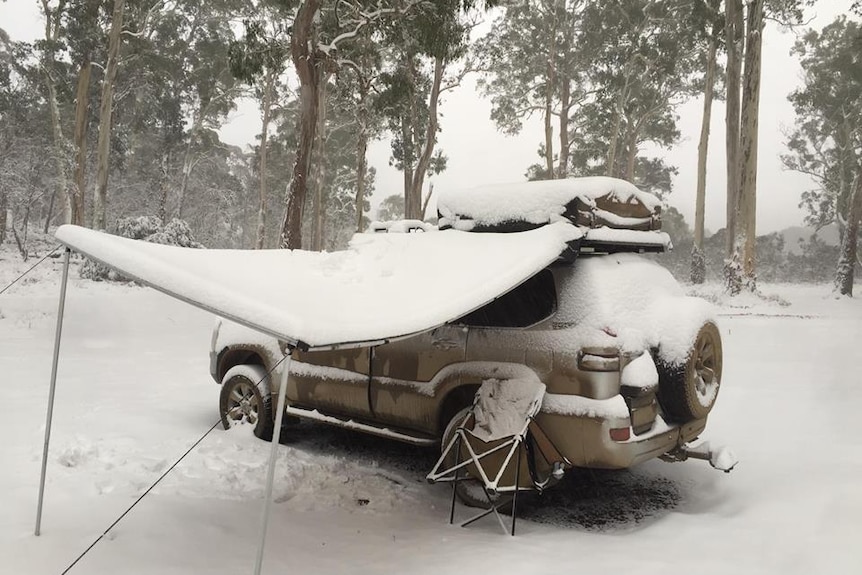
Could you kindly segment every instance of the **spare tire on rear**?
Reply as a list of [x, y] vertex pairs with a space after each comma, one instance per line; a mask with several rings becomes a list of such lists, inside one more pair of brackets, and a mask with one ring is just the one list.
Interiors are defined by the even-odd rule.
[[712, 409], [718, 394], [722, 370], [722, 345], [719, 330], [713, 322], [706, 322], [697, 333], [684, 363], [668, 363], [659, 358], [656, 364], [659, 376], [659, 388], [658, 399], [667, 420], [676, 423], [685, 423], [693, 420], [705, 418]]

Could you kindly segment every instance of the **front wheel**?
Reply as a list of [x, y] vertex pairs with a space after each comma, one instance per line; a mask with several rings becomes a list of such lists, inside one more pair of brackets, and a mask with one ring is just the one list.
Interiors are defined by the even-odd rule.
[[661, 361], [657, 362], [660, 383], [659, 390], [659, 401], [666, 415], [671, 421], [683, 423], [693, 420], [705, 418], [711, 410], [716, 400], [719, 389], [723, 362], [722, 345], [719, 330], [713, 322], [707, 322], [700, 328], [690, 349], [685, 363], [677, 364], [668, 364]]
[[224, 376], [220, 395], [219, 408], [222, 424], [226, 430], [241, 424], [249, 424], [254, 426], [253, 432], [257, 437], [268, 441], [272, 439], [274, 427], [269, 377], [266, 371], [262, 366], [254, 365], [239, 365], [230, 369]]

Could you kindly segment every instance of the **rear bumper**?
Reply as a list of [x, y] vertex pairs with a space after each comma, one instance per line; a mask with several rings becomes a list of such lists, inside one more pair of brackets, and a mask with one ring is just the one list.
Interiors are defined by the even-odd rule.
[[536, 420], [563, 455], [576, 467], [615, 469], [623, 469], [662, 455], [695, 438], [705, 429], [706, 419], [697, 420], [681, 425], [668, 425], [659, 414], [652, 429], [640, 435], [631, 435], [627, 441], [613, 441], [610, 436], [610, 430], [629, 426], [629, 420], [603, 419], [541, 412]]

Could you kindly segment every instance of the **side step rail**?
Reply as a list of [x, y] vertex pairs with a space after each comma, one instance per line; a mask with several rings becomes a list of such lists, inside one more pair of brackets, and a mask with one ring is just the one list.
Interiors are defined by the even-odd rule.
[[375, 426], [357, 422], [351, 419], [345, 420], [323, 414], [316, 409], [312, 410], [304, 409], [292, 406], [285, 406], [285, 414], [317, 422], [366, 433], [381, 437], [389, 438], [406, 443], [419, 446], [432, 446], [437, 444], [437, 440], [425, 437], [419, 437], [392, 430], [388, 428]]

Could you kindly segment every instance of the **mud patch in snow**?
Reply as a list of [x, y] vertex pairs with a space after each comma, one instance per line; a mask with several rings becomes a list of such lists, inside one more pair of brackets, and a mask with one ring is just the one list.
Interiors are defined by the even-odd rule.
[[658, 519], [677, 507], [684, 498], [684, 491], [678, 483], [662, 475], [649, 475], [636, 470], [597, 470], [576, 469], [568, 471], [561, 483], [539, 496], [531, 492], [523, 500], [525, 504], [519, 506], [519, 516], [535, 522], [593, 531], [631, 527]]
[[[282, 445], [277, 456], [274, 486], [274, 501], [293, 510], [310, 511], [322, 508], [361, 509], [365, 512], [387, 511], [400, 506], [404, 500], [410, 500], [416, 496], [408, 481], [399, 479], [397, 475], [381, 468], [376, 462], [359, 460], [336, 453], [331, 454], [310, 452], [305, 445], [295, 447]], [[186, 459], [155, 491], [161, 495], [177, 495], [190, 498], [202, 497], [241, 501], [264, 498], [270, 444], [254, 437], [250, 426], [240, 426], [227, 431], [215, 430], [210, 439]], [[302, 426], [287, 426], [283, 432], [289, 438], [292, 432]]]

